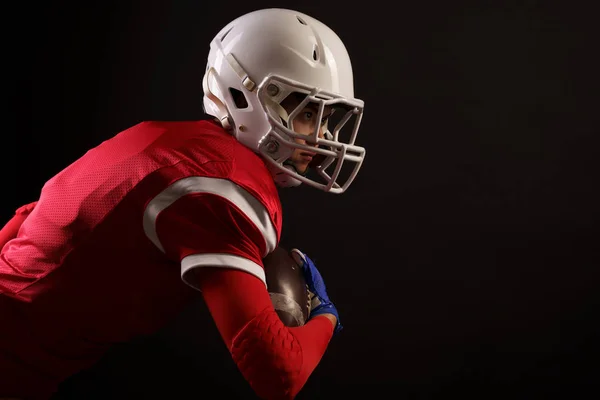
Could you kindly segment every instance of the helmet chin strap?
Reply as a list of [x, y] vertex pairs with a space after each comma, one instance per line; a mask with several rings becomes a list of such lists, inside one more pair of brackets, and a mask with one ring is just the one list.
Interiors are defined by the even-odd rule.
[[[270, 171], [277, 186], [286, 188], [289, 187], [295, 187], [301, 185], [302, 182], [293, 176], [274, 168], [270, 167]], [[292, 171], [297, 172], [297, 171], [294, 165], [286, 161], [284, 164], [284, 168]]]
[[292, 169], [298, 174], [304, 177], [307, 175], [308, 169], [308, 168], [303, 172], [301, 172], [297, 169], [296, 164], [292, 161], [288, 159], [289, 160], [284, 161], [283, 164], [287, 169]]

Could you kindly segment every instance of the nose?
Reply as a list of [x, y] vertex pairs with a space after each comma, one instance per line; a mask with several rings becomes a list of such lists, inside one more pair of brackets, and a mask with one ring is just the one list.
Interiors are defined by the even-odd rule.
[[319, 134], [318, 136], [320, 139], [324, 138], [325, 127], [323, 126], [321, 126], [319, 130]]
[[308, 141], [304, 139], [297, 139], [297, 142], [304, 145], [311, 147], [317, 148], [319, 146], [315, 143], [310, 142], [312, 141]]
[[[304, 139], [300, 139], [300, 142], [311, 147], [317, 147], [319, 146], [315, 143], [313, 143]], [[322, 125], [319, 129], [318, 136], [319, 139], [321, 139], [325, 137], [325, 129]]]
[[[318, 133], [318, 138], [320, 139], [324, 138], [324, 128], [325, 127], [321, 126]], [[311, 147], [317, 148], [319, 144], [310, 142], [303, 140], [304, 143], [302, 143]]]

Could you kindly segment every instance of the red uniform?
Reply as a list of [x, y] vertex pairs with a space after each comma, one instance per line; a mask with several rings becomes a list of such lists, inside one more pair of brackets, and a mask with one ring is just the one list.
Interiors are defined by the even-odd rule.
[[183, 308], [198, 291], [189, 271], [206, 266], [222, 266], [241, 270], [265, 283], [261, 259], [276, 246], [280, 238], [282, 213], [276, 186], [262, 159], [212, 122], [144, 122], [124, 131], [93, 149], [47, 182], [34, 209], [20, 228], [18, 236], [6, 243], [0, 254], [0, 394], [28, 396], [26, 389], [37, 390], [42, 397], [52, 392], [60, 381], [97, 361], [112, 344], [125, 341], [139, 334], [154, 332]]

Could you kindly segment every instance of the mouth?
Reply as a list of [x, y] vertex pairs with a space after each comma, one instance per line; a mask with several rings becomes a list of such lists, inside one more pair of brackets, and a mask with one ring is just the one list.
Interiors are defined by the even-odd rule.
[[300, 155], [302, 158], [308, 161], [311, 161], [316, 154], [317, 153], [309, 152], [301, 152]]

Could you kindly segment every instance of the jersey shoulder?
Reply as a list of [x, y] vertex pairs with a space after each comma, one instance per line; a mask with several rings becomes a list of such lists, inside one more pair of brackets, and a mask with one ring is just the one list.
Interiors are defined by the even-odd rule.
[[177, 155], [181, 167], [177, 168], [181, 177], [204, 177], [225, 179], [232, 182], [257, 199], [267, 210], [279, 233], [282, 223], [282, 210], [278, 190], [270, 172], [264, 160], [256, 153], [241, 143], [228, 132], [215, 122], [208, 120], [198, 121], [149, 121], [144, 124], [146, 129], [153, 130], [159, 130], [163, 132], [161, 140], [157, 141], [153, 150], [153, 154], [159, 154], [163, 151]]
[[276, 199], [274, 206], [278, 206], [279, 197], [276, 185], [268, 168], [262, 157], [241, 143], [229, 133], [213, 121], [201, 120], [203, 121], [163, 122], [152, 122], [150, 126], [159, 126], [172, 132], [165, 137], [174, 139], [168, 139], [169, 149], [175, 149], [184, 156], [189, 156], [192, 164], [205, 169], [204, 163], [223, 163], [228, 164], [227, 175], [222, 177], [228, 179], [239, 185], [257, 197], [263, 198], [271, 203]]

